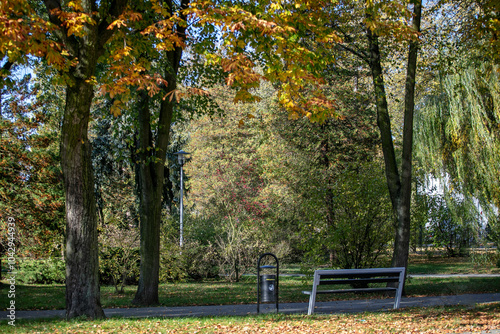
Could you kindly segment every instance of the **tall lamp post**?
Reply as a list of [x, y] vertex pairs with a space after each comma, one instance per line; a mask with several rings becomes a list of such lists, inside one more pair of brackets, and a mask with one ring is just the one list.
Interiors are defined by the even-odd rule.
[[180, 166], [180, 247], [184, 246], [183, 245], [183, 166], [186, 160], [186, 156], [190, 154], [182, 150], [173, 154], [178, 156], [178, 162]]

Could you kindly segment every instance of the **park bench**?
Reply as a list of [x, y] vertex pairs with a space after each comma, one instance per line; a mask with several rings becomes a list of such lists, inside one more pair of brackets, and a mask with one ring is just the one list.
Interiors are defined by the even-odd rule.
[[[380, 268], [358, 269], [321, 270], [315, 270], [312, 291], [303, 291], [304, 294], [310, 295], [308, 315], [313, 314], [315, 305], [316, 295], [319, 294], [352, 293], [365, 292], [386, 292], [395, 291], [395, 296], [394, 309], [399, 308], [405, 274], [405, 267], [395, 267], [393, 268]], [[398, 282], [397, 288], [393, 287], [369, 287], [370, 284], [377, 283], [388, 283], [390, 282]], [[348, 288], [336, 289], [332, 290], [318, 289], [319, 285], [336, 285], [337, 287], [348, 284]]]

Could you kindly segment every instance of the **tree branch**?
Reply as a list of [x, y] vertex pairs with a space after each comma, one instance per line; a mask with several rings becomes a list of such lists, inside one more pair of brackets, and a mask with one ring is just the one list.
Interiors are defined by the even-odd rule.
[[109, 29], [108, 30], [109, 24], [108, 18], [114, 19], [119, 17], [125, 10], [128, 4], [128, 0], [115, 0], [111, 2], [110, 7], [108, 11], [108, 15], [105, 15], [101, 20], [98, 27], [98, 37], [99, 35], [98, 47], [103, 50], [99, 52], [100, 56], [104, 50], [103, 47], [112, 36], [115, 32], [117, 28]]

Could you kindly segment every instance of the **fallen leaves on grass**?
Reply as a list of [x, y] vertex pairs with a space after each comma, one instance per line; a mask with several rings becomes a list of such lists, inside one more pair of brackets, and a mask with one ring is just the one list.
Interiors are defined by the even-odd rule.
[[[500, 303], [493, 303], [472, 308], [464, 307], [448, 307], [403, 309], [395, 311], [353, 314], [317, 315], [312, 316], [300, 315], [286, 315], [280, 314], [254, 315], [242, 317], [186, 318], [160, 319], [156, 318], [136, 319], [123, 319], [113, 318], [105, 320], [88, 321], [52, 322], [48, 321], [27, 323], [23, 323], [23, 330], [30, 333], [135, 333], [157, 333], [166, 334], [197, 333], [244, 333], [248, 334], [259, 333], [285, 334], [290, 333], [385, 333], [480, 333], [495, 329], [500, 329]], [[0, 333], [5, 328], [0, 327]]]

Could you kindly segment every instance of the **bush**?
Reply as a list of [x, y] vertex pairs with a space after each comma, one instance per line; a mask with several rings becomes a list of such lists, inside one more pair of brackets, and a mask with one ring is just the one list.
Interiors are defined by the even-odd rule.
[[65, 283], [65, 262], [60, 258], [50, 258], [48, 259], [26, 259], [19, 263], [19, 272], [22, 273], [18, 276], [20, 281], [26, 284], [44, 284]]
[[102, 226], [101, 232], [99, 236], [99, 261], [100, 281], [105, 284], [113, 284], [117, 293], [123, 293], [125, 284], [137, 284], [139, 278], [140, 266], [139, 233], [138, 228], [128, 226], [123, 228], [116, 224], [107, 224]]
[[393, 238], [393, 215], [388, 192], [382, 172], [376, 165], [365, 165], [365, 169], [346, 171], [338, 177], [336, 185], [332, 190], [331, 208], [334, 212], [332, 222], [329, 224], [324, 217], [302, 224], [302, 231], [303, 247], [307, 252], [304, 262], [315, 267], [326, 264], [332, 267], [349, 269], [385, 266], [384, 262]]
[[212, 244], [203, 245], [198, 242], [190, 242], [184, 245], [182, 250], [178, 244], [173, 243], [164, 243], [161, 253], [160, 262], [160, 282], [177, 282], [186, 280], [188, 278], [193, 279], [214, 278], [218, 276], [217, 259], [218, 256]]
[[187, 274], [184, 265], [183, 257], [180, 246], [176, 244], [170, 243], [172, 244], [163, 244], [160, 254], [160, 268], [159, 279], [161, 283], [176, 282], [182, 282], [187, 278]]
[[106, 284], [114, 284], [116, 292], [123, 293], [124, 287], [127, 284], [137, 284], [139, 275], [140, 253], [138, 248], [127, 248], [121, 247], [101, 246], [100, 253], [99, 269], [100, 273], [100, 282]]

